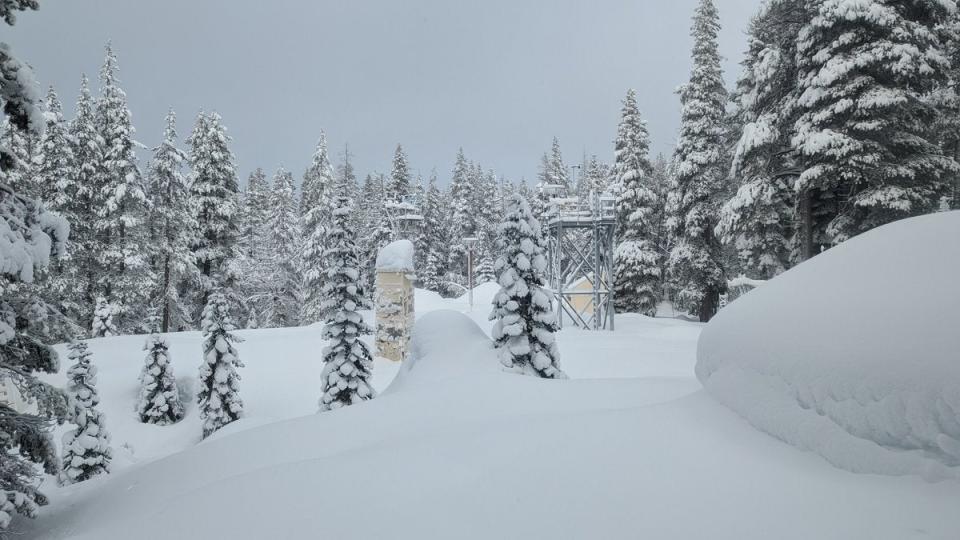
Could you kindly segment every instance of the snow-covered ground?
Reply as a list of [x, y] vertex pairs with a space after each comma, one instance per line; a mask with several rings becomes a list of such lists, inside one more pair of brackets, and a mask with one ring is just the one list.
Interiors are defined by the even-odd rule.
[[403, 366], [378, 361], [374, 369], [378, 399], [335, 412], [316, 414], [320, 368], [319, 327], [244, 331], [238, 349], [246, 367], [241, 370], [246, 417], [201, 443], [192, 384], [200, 358], [200, 337], [196, 332], [170, 335], [173, 364], [189, 404], [186, 419], [172, 427], [139, 425], [133, 413], [144, 337], [122, 337], [91, 340], [102, 403], [118, 455], [112, 475], [65, 488], [44, 486], [53, 501], [36, 520], [17, 520], [27, 539], [129, 540], [215, 538], [528, 538], [895, 539], [960, 537], [960, 481], [929, 482], [916, 475], [890, 476], [854, 473], [838, 469], [815, 453], [802, 451], [760, 431], [702, 390], [694, 372], [700, 324], [665, 318], [620, 316], [613, 334], [564, 329], [559, 336], [563, 367], [572, 379], [551, 381], [502, 373], [488, 337], [487, 309], [496, 287], [487, 284], [475, 291], [476, 308], [467, 315], [466, 299], [446, 300], [418, 290], [414, 359]]

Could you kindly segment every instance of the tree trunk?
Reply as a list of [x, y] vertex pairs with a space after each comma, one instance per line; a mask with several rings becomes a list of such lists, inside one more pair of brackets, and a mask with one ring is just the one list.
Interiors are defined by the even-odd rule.
[[805, 261], [811, 258], [815, 255], [814, 251], [813, 232], [813, 221], [811, 196], [809, 190], [804, 190], [800, 193], [799, 204], [800, 233], [801, 260]]
[[719, 298], [720, 292], [715, 289], [708, 289], [703, 299], [700, 304], [699, 313], [699, 318], [700, 322], [709, 322], [712, 317], [717, 313], [719, 305]]

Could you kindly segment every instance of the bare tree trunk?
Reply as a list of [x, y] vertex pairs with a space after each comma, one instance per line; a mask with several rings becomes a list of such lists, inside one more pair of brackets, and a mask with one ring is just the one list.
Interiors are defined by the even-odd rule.
[[700, 322], [709, 322], [712, 317], [717, 313], [719, 306], [719, 298], [720, 292], [715, 289], [709, 289], [701, 302], [698, 315]]
[[814, 256], [813, 227], [812, 204], [809, 190], [804, 190], [800, 193], [799, 202], [800, 233], [801, 253], [801, 260], [808, 260]]

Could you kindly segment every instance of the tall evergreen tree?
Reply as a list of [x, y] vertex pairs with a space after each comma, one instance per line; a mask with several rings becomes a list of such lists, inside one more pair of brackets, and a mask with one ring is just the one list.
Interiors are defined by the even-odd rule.
[[299, 258], [301, 247], [301, 234], [294, 190], [294, 181], [291, 173], [281, 168], [274, 177], [274, 183], [271, 195], [271, 211], [267, 222], [270, 251], [269, 263], [270, 271], [267, 283], [269, 296], [262, 322], [266, 326], [288, 327], [298, 325], [301, 300], [301, 284]]
[[477, 178], [476, 183], [479, 189], [475, 190], [475, 200], [472, 205], [475, 209], [477, 226], [476, 236], [479, 240], [475, 260], [475, 282], [479, 284], [495, 281], [494, 265], [496, 258], [496, 252], [497, 230], [503, 218], [503, 205], [498, 193], [499, 185], [494, 172], [490, 169], [485, 175], [480, 167], [474, 174]]
[[362, 276], [367, 291], [372, 294], [375, 280], [375, 263], [377, 255], [382, 248], [394, 240], [395, 231], [386, 206], [387, 188], [387, 179], [381, 174], [367, 176], [363, 189], [364, 209], [364, 228], [367, 232], [367, 236], [363, 241]]
[[199, 390], [197, 394], [200, 416], [203, 422], [203, 437], [205, 438], [224, 426], [240, 418], [243, 410], [243, 403], [239, 395], [239, 384], [240, 376], [235, 370], [243, 365], [233, 344], [243, 340], [231, 333], [236, 329], [230, 315], [230, 309], [226, 296], [218, 291], [212, 291], [209, 295], [209, 300], [203, 311], [201, 326], [203, 337], [203, 360], [199, 373]]
[[238, 284], [242, 316], [247, 328], [255, 328], [260, 326], [262, 301], [269, 277], [269, 263], [270, 253], [267, 223], [270, 212], [271, 200], [270, 185], [262, 169], [258, 168], [249, 175], [246, 187], [242, 197], [241, 232], [238, 242], [238, 265], [242, 270]]
[[[939, 27], [939, 34], [950, 62], [947, 80], [931, 93], [930, 100], [938, 109], [939, 114], [932, 132], [937, 133], [942, 152], [960, 163], [960, 9], [946, 21], [947, 22]], [[943, 202], [946, 208], [960, 209], [960, 171], [952, 174], [948, 182], [947, 193], [944, 194]]]
[[351, 160], [352, 155], [347, 144], [344, 149], [341, 162], [338, 165], [335, 172], [336, 180], [336, 189], [333, 196], [344, 196], [353, 199], [355, 199], [359, 189], [357, 178]]
[[74, 164], [72, 147], [67, 125], [63, 117], [62, 106], [52, 85], [48, 90], [45, 102], [45, 130], [40, 140], [35, 160], [36, 166], [35, 174], [37, 183], [40, 188], [40, 195], [50, 208], [56, 211], [72, 223], [77, 220], [71, 215], [74, 209], [71, 204], [71, 200], [77, 193], [73, 168]]
[[[33, 182], [37, 188], [36, 192], [49, 208], [67, 220], [75, 228], [84, 226], [77, 225], [82, 213], [90, 212], [77, 207], [78, 190], [75, 181], [74, 161], [70, 135], [62, 114], [62, 107], [54, 89], [50, 86], [45, 101], [45, 130], [39, 141], [33, 160]], [[81, 260], [87, 255], [74, 253], [73, 233], [68, 241], [68, 246], [65, 256], [55, 261], [46, 280], [46, 286], [43, 292], [47, 302], [58, 309], [66, 316], [78, 321], [82, 313], [81, 309], [83, 285], [75, 279], [74, 259]]]
[[190, 194], [195, 214], [193, 240], [194, 261], [200, 281], [199, 297], [195, 305], [205, 306], [211, 290], [220, 289], [223, 293], [236, 300], [238, 241], [239, 188], [236, 176], [233, 154], [229, 148], [230, 139], [218, 113], [206, 114], [200, 113], [189, 140], [191, 173]]
[[945, 179], [957, 170], [957, 163], [938, 148], [932, 128], [937, 115], [936, 107], [925, 97], [948, 77], [949, 61], [936, 30], [957, 9], [952, 3], [927, 1], [869, 0], [854, 3], [834, 0], [820, 2], [816, 16], [800, 31], [797, 50], [799, 60], [800, 113], [792, 143], [801, 157], [802, 168], [797, 187], [799, 191], [813, 189], [832, 197], [837, 203], [824, 235], [834, 244], [891, 221], [936, 210], [945, 188]]
[[691, 34], [695, 43], [692, 54], [693, 64], [690, 80], [680, 90], [682, 108], [680, 135], [675, 153], [676, 173], [671, 194], [672, 215], [670, 223], [674, 244], [670, 256], [670, 272], [675, 290], [675, 303], [679, 309], [697, 315], [701, 321], [708, 321], [719, 308], [719, 296], [726, 288], [721, 246], [714, 232], [721, 198], [723, 194], [726, 168], [723, 140], [724, 115], [727, 96], [723, 83], [717, 41], [719, 15], [712, 0], [701, 0], [695, 12]]
[[372, 373], [373, 358], [367, 346], [359, 337], [372, 334], [372, 329], [364, 321], [360, 310], [370, 308], [370, 302], [363, 293], [359, 278], [360, 267], [353, 233], [349, 225], [350, 208], [348, 198], [338, 197], [333, 215], [333, 224], [328, 233], [326, 244], [325, 258], [328, 264], [323, 289], [322, 313], [325, 324], [321, 337], [329, 342], [323, 351], [322, 396], [319, 401], [320, 411], [326, 411], [354, 404], [373, 398], [376, 394], [369, 383]]
[[310, 166], [305, 174], [302, 186], [301, 209], [303, 224], [302, 236], [304, 241], [302, 257], [303, 291], [302, 321], [307, 324], [319, 321], [321, 316], [320, 309], [322, 298], [322, 281], [325, 265], [323, 258], [327, 229], [331, 226], [332, 200], [336, 187], [336, 181], [328, 154], [325, 135], [322, 131]]
[[491, 333], [502, 364], [509, 371], [546, 378], [566, 378], [559, 365], [559, 352], [555, 337], [558, 327], [552, 307], [551, 293], [544, 288], [547, 260], [544, 253], [546, 244], [538, 221], [532, 215], [528, 204], [521, 196], [515, 196], [507, 201], [504, 222], [500, 225], [498, 246], [500, 253], [495, 268], [501, 288], [494, 299], [490, 319], [495, 322]]
[[566, 166], [563, 161], [558, 139], [554, 137], [552, 143], [549, 160], [547, 162], [547, 177], [550, 184], [562, 187], [568, 196], [572, 187], [570, 184]]
[[[68, 223], [58, 216], [47, 212], [37, 200], [18, 194], [12, 186], [0, 181], [0, 227], [5, 231], [0, 256], [5, 262], [0, 267], [0, 376], [12, 391], [18, 392], [25, 400], [36, 403], [36, 412], [20, 412], [6, 404], [0, 404], [0, 533], [8, 529], [15, 513], [36, 518], [38, 506], [46, 504], [48, 500], [39, 490], [40, 476], [34, 465], [40, 466], [49, 474], [57, 473], [59, 465], [50, 432], [50, 420], [63, 421], [67, 414], [66, 400], [62, 392], [36, 378], [38, 372], [55, 373], [60, 369], [57, 355], [52, 348], [44, 344], [49, 311], [36, 293], [35, 279], [49, 263], [50, 258], [62, 256], [69, 231]], [[12, 128], [38, 136], [43, 130], [43, 119], [37, 106], [38, 101], [30, 68], [14, 57], [6, 43], [0, 43], [0, 88], [3, 94], [1, 119], [6, 116]], [[38, 7], [35, 1], [26, 0], [15, 3], [0, 3], [0, 17], [8, 24], [13, 24], [17, 10]], [[7, 149], [0, 147], [0, 173], [9, 173], [17, 164]]]
[[450, 222], [450, 246], [446, 267], [456, 276], [461, 277], [466, 275], [466, 248], [462, 238], [473, 236], [476, 232], [475, 212], [470, 203], [476, 200], [475, 192], [477, 188], [473, 183], [470, 167], [461, 147], [457, 155], [450, 185], [450, 199], [452, 210], [452, 216]]
[[67, 484], [84, 481], [101, 474], [109, 473], [112, 450], [110, 446], [110, 435], [106, 429], [104, 416], [98, 409], [99, 400], [96, 384], [97, 369], [91, 362], [91, 355], [84, 341], [75, 341], [70, 344], [69, 359], [74, 362], [67, 372], [68, 382], [66, 388], [71, 410], [70, 419], [77, 427], [63, 435], [63, 464], [60, 478], [62, 483]]
[[251, 259], [260, 259], [265, 256], [262, 252], [264, 248], [266, 225], [270, 209], [270, 189], [268, 180], [262, 168], [258, 168], [248, 176], [246, 188], [243, 193], [242, 230], [240, 241], [244, 257]]
[[[814, 202], [822, 211], [822, 198], [807, 190], [798, 195], [795, 189], [798, 174], [796, 156], [790, 149], [790, 138], [797, 115], [797, 91], [796, 44], [800, 29], [812, 17], [808, 0], [773, 0], [767, 2], [751, 23], [749, 31], [749, 46], [734, 98], [737, 108], [736, 119], [742, 126], [730, 173], [739, 185], [737, 193], [722, 207], [717, 232], [724, 243], [732, 244], [737, 252], [742, 270], [756, 278], [769, 279], [790, 267], [798, 256], [796, 226], [798, 205], [804, 214], [800, 218], [810, 226], [815, 218], [809, 205]], [[822, 242], [811, 234], [802, 248], [804, 258], [812, 256], [815, 243]]]
[[407, 197], [411, 195], [411, 174], [408, 163], [407, 157], [401, 145], [398, 144], [395, 151], [389, 184], [387, 202], [390, 203], [401, 203], [405, 201]]
[[421, 209], [423, 219], [416, 245], [417, 269], [417, 274], [421, 287], [437, 292], [441, 292], [446, 270], [447, 239], [442, 194], [437, 185], [437, 176], [435, 170], [430, 176]]
[[136, 412], [140, 421], [147, 424], [167, 425], [175, 423], [182, 419], [184, 415], [184, 407], [182, 403], [173, 370], [167, 340], [158, 334], [152, 334], [144, 345], [144, 350], [148, 351], [143, 368], [140, 375], [140, 388]]
[[69, 203], [72, 210], [66, 214], [73, 218], [68, 246], [70, 262], [64, 266], [67, 280], [63, 288], [73, 291], [76, 306], [73, 315], [77, 321], [92, 320], [99, 288], [98, 279], [98, 254], [105, 250], [104, 240], [97, 232], [97, 216], [95, 202], [99, 196], [97, 189], [99, 167], [103, 160], [103, 139], [97, 127], [94, 101], [90, 93], [88, 79], [82, 75], [80, 92], [75, 109], [75, 117], [70, 126], [70, 141], [74, 162], [72, 182], [76, 189], [73, 198]]
[[153, 159], [148, 169], [149, 191], [151, 206], [152, 248], [157, 287], [153, 297], [160, 314], [160, 332], [166, 332], [186, 327], [191, 318], [190, 306], [182, 296], [183, 282], [195, 280], [191, 246], [194, 216], [190, 207], [189, 188], [181, 170], [187, 159], [186, 153], [177, 147], [176, 116], [171, 109], [167, 114], [163, 140], [154, 150]]
[[110, 43], [106, 47], [106, 57], [100, 74], [101, 94], [96, 106], [97, 125], [102, 141], [102, 161], [95, 177], [94, 207], [96, 212], [95, 234], [103, 240], [103, 250], [98, 253], [97, 290], [115, 306], [120, 330], [126, 332], [136, 329], [146, 316], [146, 298], [152, 276], [146, 255], [146, 221], [147, 199], [135, 152], [134, 130], [125, 94], [116, 78], [118, 64]]
[[615, 304], [618, 311], [639, 313], [651, 316], [655, 315], [662, 291], [660, 255], [654, 238], [656, 208], [658, 203], [655, 192], [650, 188], [652, 167], [648, 157], [649, 137], [645, 123], [641, 118], [634, 91], [629, 90], [624, 101], [615, 147], [614, 171], [618, 194], [616, 202], [618, 235], [614, 261], [615, 267]]

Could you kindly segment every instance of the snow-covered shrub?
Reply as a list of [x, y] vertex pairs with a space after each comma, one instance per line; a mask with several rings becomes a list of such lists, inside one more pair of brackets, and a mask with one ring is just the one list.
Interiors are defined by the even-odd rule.
[[837, 466], [857, 472], [892, 474], [922, 474], [931, 478], [960, 477], [960, 340], [956, 311], [960, 303], [957, 269], [960, 265], [960, 212], [949, 212], [905, 220], [869, 231], [802, 263], [728, 305], [704, 328], [698, 347], [696, 374], [708, 392], [760, 429], [798, 447], [818, 453]]
[[204, 355], [199, 374], [200, 387], [197, 396], [200, 414], [203, 421], [203, 437], [205, 438], [220, 428], [240, 418], [244, 404], [239, 396], [239, 376], [235, 368], [243, 367], [233, 343], [243, 341], [231, 333], [235, 328], [229, 312], [229, 306], [223, 294], [215, 291], [210, 297], [202, 315], [203, 351]]
[[67, 357], [74, 362], [67, 372], [68, 379], [67, 392], [69, 398], [71, 421], [78, 427], [64, 434], [62, 466], [60, 481], [65, 484], [84, 481], [103, 473], [109, 473], [112, 454], [109, 434], [105, 427], [104, 416], [97, 408], [99, 401], [96, 385], [96, 368], [91, 362], [91, 355], [84, 341], [74, 341], [69, 346], [70, 353]]
[[545, 243], [539, 222], [532, 216], [529, 205], [521, 195], [515, 195], [507, 201], [506, 216], [499, 230], [499, 243], [500, 255], [495, 265], [500, 290], [494, 299], [490, 320], [496, 321], [491, 332], [502, 363], [507, 370], [546, 378], [566, 378], [559, 365], [559, 352], [554, 335], [558, 327], [553, 310], [550, 292], [543, 288], [547, 263], [544, 253]]
[[319, 404], [321, 411], [331, 410], [373, 398], [376, 394], [369, 383], [372, 373], [373, 358], [366, 344], [358, 338], [372, 333], [372, 329], [365, 323], [359, 309], [369, 309], [370, 303], [363, 293], [360, 277], [360, 264], [354, 239], [354, 234], [349, 225], [351, 209], [348, 198], [338, 197], [333, 215], [333, 222], [326, 239], [325, 259], [328, 265], [324, 279], [321, 313], [325, 324], [322, 331], [322, 338], [330, 342], [323, 350], [322, 395]]
[[149, 337], [144, 346], [144, 350], [148, 351], [143, 370], [140, 376], [140, 390], [136, 412], [141, 422], [146, 423], [164, 425], [175, 423], [182, 419], [184, 415], [184, 410], [170, 360], [169, 345], [164, 337], [154, 334]]

